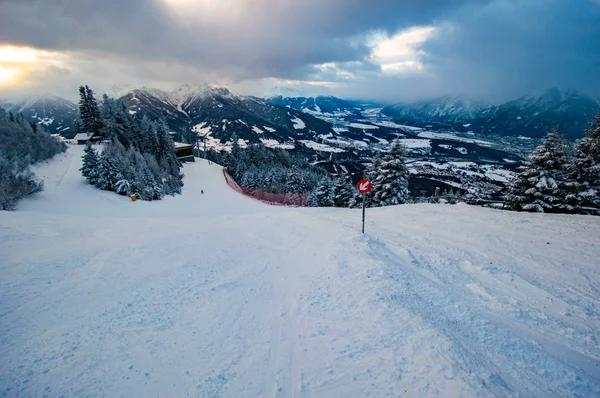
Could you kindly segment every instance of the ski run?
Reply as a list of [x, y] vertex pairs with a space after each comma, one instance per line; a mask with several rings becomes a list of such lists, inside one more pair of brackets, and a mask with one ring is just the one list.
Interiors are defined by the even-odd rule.
[[366, 234], [360, 234], [361, 211], [335, 208], [293, 208], [269, 206], [239, 194], [226, 186], [220, 166], [199, 160], [185, 165], [183, 195], [156, 202], [137, 202], [87, 185], [80, 174], [82, 147], [74, 147], [37, 167], [36, 174], [45, 181], [46, 191], [20, 202], [18, 211], [0, 213], [0, 396], [18, 397], [152, 397], [458, 397], [514, 396], [527, 397], [600, 396], [600, 217], [519, 213], [462, 205], [403, 205], [367, 210]]

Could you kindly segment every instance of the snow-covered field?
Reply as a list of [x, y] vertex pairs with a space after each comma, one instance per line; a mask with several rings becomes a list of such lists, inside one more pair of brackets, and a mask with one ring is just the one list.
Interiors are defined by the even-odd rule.
[[18, 212], [0, 212], [0, 396], [208, 397], [361, 397], [600, 396], [600, 217], [511, 213], [462, 205], [407, 205], [367, 211], [366, 235], [360, 235], [360, 210], [271, 207], [237, 194], [224, 183], [220, 167], [200, 161], [186, 165], [184, 195], [157, 202], [136, 202], [86, 185], [79, 174], [81, 147], [71, 147], [68, 152], [39, 167], [38, 174], [46, 180], [46, 192], [23, 201]]

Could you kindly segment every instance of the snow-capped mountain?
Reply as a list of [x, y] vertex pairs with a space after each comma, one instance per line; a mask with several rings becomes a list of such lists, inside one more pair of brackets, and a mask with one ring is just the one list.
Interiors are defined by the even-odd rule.
[[78, 106], [69, 100], [55, 96], [35, 96], [18, 101], [6, 107], [6, 110], [15, 114], [22, 113], [25, 118], [44, 127], [45, 130], [51, 133], [59, 133], [65, 137], [69, 137], [75, 135], [72, 131], [74, 122], [78, 114]]
[[458, 97], [444, 96], [436, 99], [420, 101], [409, 103], [399, 103], [383, 108], [382, 113], [393, 118], [397, 122], [414, 126], [425, 127], [430, 126], [436, 128], [448, 128], [461, 130], [464, 124], [468, 124], [472, 119], [476, 117], [486, 108], [487, 104], [468, 100]]
[[560, 133], [571, 138], [578, 138], [583, 137], [584, 131], [588, 126], [588, 122], [593, 119], [594, 115], [600, 113], [600, 105], [596, 99], [584, 95], [574, 90], [561, 90], [554, 88], [527, 95], [499, 106], [488, 108], [473, 120], [470, 129], [475, 132], [487, 134], [497, 134], [511, 136], [544, 137], [552, 128], [557, 128]]
[[282, 143], [302, 137], [311, 137], [317, 134], [327, 134], [333, 132], [331, 125], [310, 115], [296, 110], [274, 105], [260, 98], [243, 96], [232, 93], [227, 88], [204, 85], [184, 85], [174, 91], [168, 92], [162, 90], [145, 88], [134, 90], [121, 98], [125, 103], [131, 113], [141, 116], [146, 115], [153, 119], [164, 117], [172, 130], [181, 131], [187, 129], [194, 129], [222, 142], [229, 141], [234, 133], [240, 138], [250, 142], [268, 141]]

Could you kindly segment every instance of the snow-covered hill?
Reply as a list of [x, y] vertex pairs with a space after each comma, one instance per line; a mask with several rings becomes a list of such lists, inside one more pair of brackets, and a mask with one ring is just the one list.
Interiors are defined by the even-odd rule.
[[600, 267], [600, 221], [597, 217], [516, 213], [459, 205], [409, 205], [367, 210], [366, 235], [360, 235], [360, 210], [271, 207], [237, 194], [224, 183], [220, 167], [199, 161], [184, 166], [185, 184], [183, 195], [156, 202], [138, 202], [86, 185], [79, 174], [81, 147], [75, 147], [36, 169], [46, 182], [46, 192], [21, 202], [18, 212], [0, 212], [0, 358], [0, 393], [9, 396], [275, 396], [279, 397], [352, 396], [600, 396]]
[[66, 137], [71, 137], [75, 134], [72, 132], [73, 124], [78, 114], [78, 108], [76, 104], [66, 99], [55, 96], [34, 96], [20, 100], [6, 106], [6, 110], [15, 114], [21, 113], [30, 121], [43, 126], [45, 130], [51, 133], [55, 133], [60, 134]]

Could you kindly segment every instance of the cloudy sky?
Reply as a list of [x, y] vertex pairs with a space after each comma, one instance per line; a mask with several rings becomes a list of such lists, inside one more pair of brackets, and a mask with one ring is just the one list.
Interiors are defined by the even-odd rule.
[[35, 92], [45, 92], [75, 98], [78, 84], [87, 84], [101, 92], [114, 85], [132, 87], [145, 86], [169, 89], [184, 83], [214, 83], [227, 86], [243, 94], [262, 95], [279, 91], [312, 94], [331, 94], [347, 98], [359, 98], [391, 102], [447, 95], [459, 95], [496, 102], [512, 98], [531, 91], [555, 86], [581, 90], [594, 95], [600, 94], [600, 0], [0, 0], [0, 98]]

